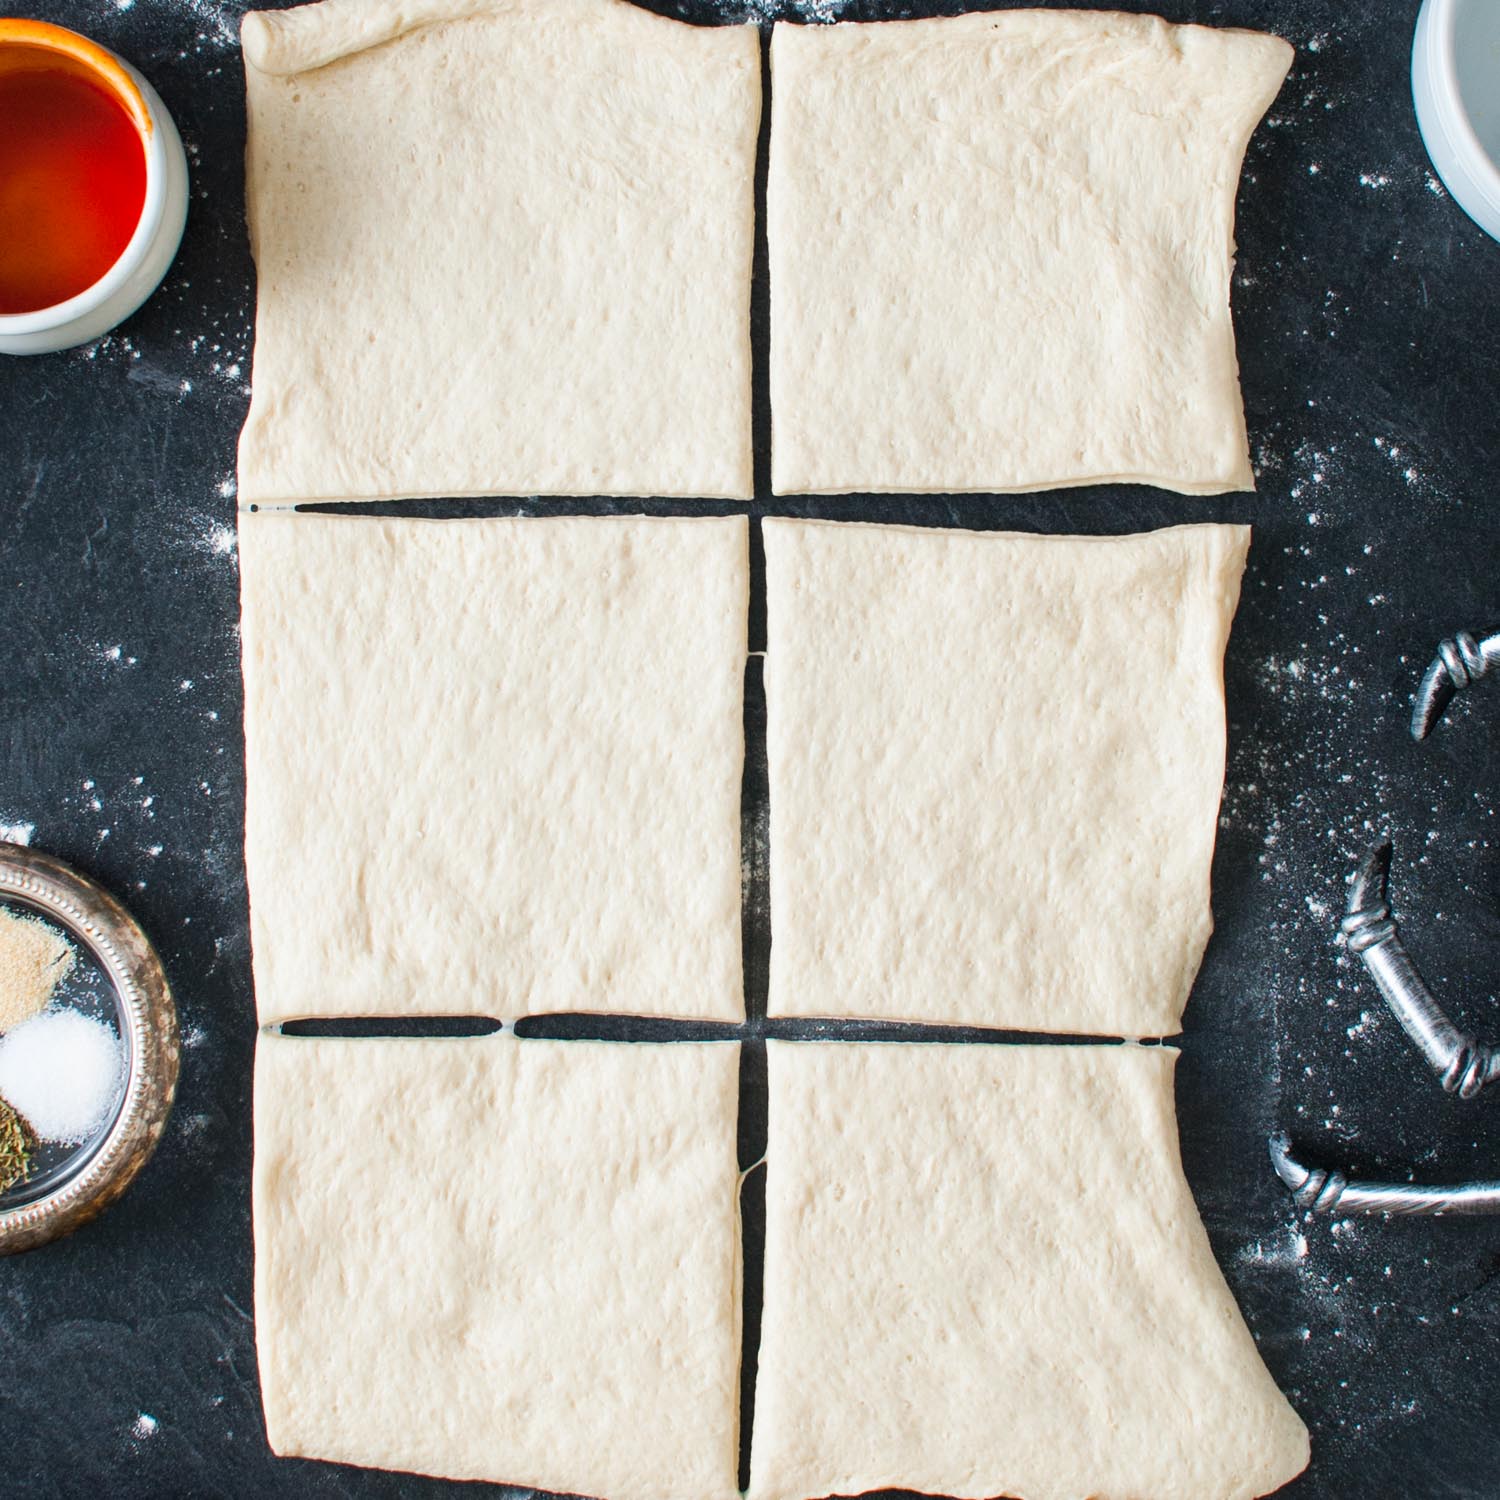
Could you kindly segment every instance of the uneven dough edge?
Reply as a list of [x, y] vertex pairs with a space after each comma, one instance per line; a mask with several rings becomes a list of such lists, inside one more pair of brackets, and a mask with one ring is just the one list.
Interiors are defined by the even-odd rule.
[[[805, 1279], [810, 1267], [794, 1255], [799, 1236], [833, 1232], [826, 1214], [811, 1229], [802, 1223], [813, 1207], [803, 1196], [780, 1197], [768, 1178], [766, 1230], [766, 1288], [748, 1500], [796, 1500], [890, 1489], [1021, 1500], [1248, 1500], [1278, 1490], [1304, 1470], [1311, 1454], [1307, 1428], [1268, 1372], [1213, 1252], [1182, 1166], [1174, 1103], [1175, 1048], [1096, 1045], [1074, 1047], [882, 1042], [792, 1041], [767, 1041], [770, 1085], [769, 1173], [810, 1129], [828, 1129], [828, 1114], [850, 1106], [849, 1138], [880, 1140], [881, 1124], [860, 1133], [859, 1095], [842, 1096], [817, 1067], [816, 1056], [867, 1051], [893, 1072], [904, 1071], [903, 1052], [925, 1071], [949, 1054], [966, 1072], [978, 1115], [985, 1109], [986, 1084], [1004, 1090], [1004, 1077], [984, 1078], [986, 1061], [1024, 1068], [1028, 1052], [1056, 1067], [1081, 1064], [1077, 1081], [1115, 1083], [1135, 1109], [1154, 1121], [1159, 1174], [1148, 1186], [1121, 1180], [1113, 1190], [1124, 1196], [1149, 1191], [1161, 1217], [1175, 1222], [1175, 1232], [1162, 1248], [1164, 1301], [1172, 1303], [1191, 1289], [1192, 1316], [1208, 1319], [1230, 1343], [1216, 1352], [1233, 1360], [1244, 1404], [1223, 1417], [1249, 1422], [1231, 1437], [1240, 1454], [1225, 1463], [1221, 1483], [1205, 1484], [1203, 1473], [1182, 1472], [1173, 1483], [1157, 1471], [1147, 1489], [1126, 1482], [1028, 1480], [1025, 1469], [1046, 1475], [1048, 1466], [1033, 1450], [1020, 1461], [985, 1459], [940, 1476], [895, 1463], [871, 1465], [809, 1458], [812, 1449], [838, 1441], [838, 1410], [776, 1410], [773, 1430], [770, 1386], [781, 1366], [800, 1366], [799, 1344], [826, 1335], [837, 1343], [840, 1330], [775, 1327], [776, 1260], [791, 1255], [796, 1275]], [[1026, 1450], [1031, 1423], [1023, 1411], [1026, 1391], [998, 1378], [987, 1390], [998, 1425], [1015, 1430], [1014, 1449]], [[1227, 1434], [1211, 1426], [1193, 1431], [1192, 1450], [1211, 1459]], [[860, 1236], [880, 1239], [879, 1203], [860, 1212]], [[958, 1249], [985, 1244], [984, 1226], [964, 1222]], [[1193, 1326], [1186, 1316], [1178, 1329], [1165, 1328], [1158, 1356]], [[955, 1131], [982, 1128], [960, 1110], [946, 1122]], [[1043, 1344], [1049, 1339], [1050, 1314], [1037, 1316], [1036, 1337]], [[840, 1386], [837, 1399], [859, 1402], [859, 1390]], [[921, 1290], [903, 1283], [895, 1290], [902, 1300]], [[1067, 1193], [1072, 1182], [1059, 1179], [1054, 1190]], [[800, 1117], [788, 1125], [788, 1108]], [[964, 1097], [955, 1083], [948, 1094]], [[933, 1209], [941, 1222], [941, 1198]], [[967, 1329], [955, 1329], [960, 1345]], [[1180, 1425], [1171, 1438], [1183, 1442]]]
[[285, 11], [248, 11], [241, 20], [241, 45], [246, 66], [267, 74], [284, 75], [312, 71], [333, 61], [399, 37], [424, 26], [490, 13], [505, 6], [507, 0], [408, 0], [375, 7], [366, 0], [317, 0]]
[[1216, 735], [1211, 747], [1215, 818], [1201, 830], [1205, 841], [1197, 930], [1183, 936], [1180, 967], [1171, 986], [1154, 995], [1117, 995], [1108, 1005], [1092, 1004], [1088, 1016], [1073, 1011], [1037, 1020], [1000, 1006], [940, 1014], [885, 1003], [841, 1010], [819, 1005], [798, 982], [803, 955], [800, 941], [794, 958], [787, 942], [772, 947], [768, 1014], [773, 1017], [863, 1019], [943, 1026], [978, 1025], [1030, 1031], [1140, 1039], [1166, 1037], [1179, 1032], [1212, 930], [1212, 868], [1227, 752], [1227, 727], [1224, 714], [1224, 658], [1237, 606], [1252, 533], [1248, 524], [1190, 523], [1140, 533], [1073, 536], [1000, 531], [974, 532], [945, 528], [767, 517], [762, 522], [769, 624], [765, 677], [769, 720], [767, 746], [772, 798], [770, 897], [773, 925], [797, 908], [799, 890], [785, 853], [791, 841], [784, 798], [779, 818], [776, 788], [798, 780], [789, 754], [795, 742], [791, 725], [783, 736], [778, 676], [787, 653], [780, 638], [779, 620], [792, 612], [791, 597], [804, 586], [797, 567], [799, 537], [813, 534], [828, 540], [860, 531], [907, 534], [915, 541], [944, 546], [962, 537], [975, 543], [1020, 544], [1030, 547], [1110, 547], [1172, 539], [1197, 545], [1183, 593], [1181, 640], [1185, 658], [1210, 686], [1218, 706]]
[[1255, 487], [1247, 456], [1245, 473], [1233, 482], [1217, 480], [1199, 482], [1174, 480], [1160, 475], [1143, 473], [1104, 474], [1030, 481], [1023, 484], [931, 487], [870, 484], [826, 488], [790, 482], [784, 472], [773, 479], [773, 494], [779, 497], [818, 496], [832, 497], [852, 494], [940, 496], [951, 495], [1025, 495], [1043, 491], [1074, 489], [1120, 484], [1143, 485], [1190, 497], [1209, 497], [1238, 492], [1253, 492]]
[[1191, 629], [1184, 631], [1185, 640], [1197, 640], [1201, 646], [1200, 670], [1212, 681], [1218, 707], [1214, 771], [1217, 790], [1214, 818], [1207, 831], [1207, 857], [1204, 864], [1201, 908], [1204, 918], [1201, 940], [1187, 956], [1181, 988], [1172, 1001], [1171, 1029], [1158, 1032], [1159, 1036], [1172, 1035], [1179, 1030], [1215, 927], [1212, 899], [1212, 868], [1217, 846], [1218, 820], [1227, 770], [1228, 736], [1225, 665], [1229, 639], [1238, 609], [1253, 531], [1248, 525], [1223, 525], [1215, 527], [1215, 540], [1220, 544], [1206, 555], [1194, 606], [1205, 627], [1196, 636]]
[[[316, 0], [287, 10], [249, 11], [242, 17], [241, 38], [245, 63], [263, 73], [283, 76], [311, 71], [431, 25], [524, 9], [529, 0]], [[682, 26], [688, 24], [645, 10], [625, 0], [546, 0], [553, 9], [570, 6], [582, 15], [611, 9], [630, 13], [644, 29]], [[753, 28], [725, 26], [695, 29], [730, 34], [743, 31], [754, 34]]]
[[1221, 198], [1219, 210], [1225, 233], [1225, 257], [1229, 312], [1226, 318], [1227, 347], [1225, 356], [1234, 372], [1240, 395], [1237, 411], [1244, 460], [1235, 482], [1225, 486], [1226, 490], [1255, 491], [1256, 481], [1249, 451], [1249, 436], [1238, 354], [1238, 342], [1231, 308], [1236, 255], [1235, 226], [1237, 199], [1250, 139], [1280, 90], [1295, 59], [1295, 47], [1279, 36], [1235, 28], [1224, 28], [1249, 43], [1252, 38], [1257, 44], [1240, 113], [1227, 127], [1229, 170], [1219, 187]]
[[1232, 540], [1226, 545], [1240, 548], [1240, 561], [1248, 550], [1254, 528], [1250, 523], [1230, 522], [1188, 521], [1135, 532], [1072, 533], [1012, 530], [978, 530], [955, 526], [856, 520], [847, 521], [789, 516], [764, 516], [761, 521], [763, 533], [778, 533], [787, 537], [800, 530], [847, 533], [864, 530], [900, 533], [929, 538], [965, 537], [974, 539], [1033, 543], [1037, 544], [1108, 545], [1178, 535], [1221, 533]]
[[[488, 1060], [490, 1071], [511, 1070], [554, 1067], [565, 1058], [586, 1077], [591, 1055], [614, 1063], [691, 1058], [698, 1066], [700, 1106], [717, 1090], [724, 1113], [722, 1177], [733, 1185], [731, 1302], [727, 1309], [734, 1355], [733, 1392], [726, 1411], [725, 1467], [717, 1482], [683, 1477], [674, 1457], [662, 1461], [660, 1483], [612, 1486], [606, 1500], [742, 1500], [738, 1485], [740, 1356], [742, 1349], [742, 1243], [736, 1133], [740, 1042], [622, 1043], [524, 1040], [509, 1032], [470, 1038], [290, 1038], [265, 1030], [258, 1036], [253, 1067], [254, 1149], [251, 1191], [257, 1365], [268, 1445], [277, 1456], [468, 1481], [476, 1480], [542, 1490], [556, 1490], [563, 1476], [518, 1466], [460, 1463], [419, 1468], [372, 1461], [359, 1438], [345, 1449], [304, 1440], [298, 1433], [299, 1407], [283, 1400], [279, 1385], [299, 1343], [281, 1312], [276, 1280], [288, 1273], [279, 1245], [284, 1235], [306, 1235], [306, 1228], [283, 1229], [284, 1214], [297, 1210], [278, 1189], [278, 1177], [290, 1153], [327, 1143], [308, 1142], [279, 1118], [269, 1105], [309, 1097], [311, 1085], [322, 1109], [367, 1108], [375, 1085], [361, 1073], [362, 1058], [374, 1062], [376, 1075], [395, 1058], [408, 1059], [414, 1074], [441, 1068], [444, 1057]], [[370, 1355], [376, 1375], [383, 1357], [399, 1372], [401, 1345], [372, 1338]], [[484, 1435], [489, 1443], [503, 1447], [507, 1433], [499, 1428]], [[296, 1315], [315, 1323], [321, 1309], [301, 1306]], [[536, 1366], [544, 1369], [549, 1349], [536, 1349]], [[652, 1125], [650, 1107], [642, 1106], [641, 1129]], [[605, 1476], [578, 1471], [576, 1477], [587, 1484]], [[339, 1391], [327, 1392], [336, 1409], [343, 1399]]]

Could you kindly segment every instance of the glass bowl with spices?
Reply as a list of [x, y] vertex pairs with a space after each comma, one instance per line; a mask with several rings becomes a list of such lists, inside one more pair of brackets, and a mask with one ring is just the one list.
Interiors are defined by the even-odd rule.
[[118, 1198], [148, 1159], [164, 1128], [175, 1093], [180, 1054], [176, 1014], [161, 962], [136, 921], [108, 892], [60, 861], [24, 846], [0, 843], [0, 1255], [28, 1249], [66, 1235]]

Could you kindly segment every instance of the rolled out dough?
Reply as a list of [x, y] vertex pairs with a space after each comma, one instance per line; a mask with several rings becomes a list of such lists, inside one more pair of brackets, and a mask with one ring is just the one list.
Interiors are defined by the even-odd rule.
[[1236, 183], [1249, 135], [1278, 89], [1294, 54], [1285, 41], [1251, 32], [1168, 25], [1155, 17], [1028, 9], [912, 21], [774, 28], [773, 113], [767, 202], [772, 316], [773, 481], [776, 492], [1023, 490], [1110, 480], [1150, 482], [1191, 494], [1253, 488], [1229, 307]]
[[523, 1041], [506, 1035], [462, 1040], [259, 1038], [256, 1061], [254, 1206], [257, 1345], [268, 1438], [275, 1453], [628, 1500], [732, 1500], [737, 1492], [739, 1305], [738, 1169], [736, 1155], [737, 1044], [617, 1045]]
[[770, 1092], [764, 1301], [752, 1444], [750, 1500], [790, 1500], [895, 1487], [960, 1497], [1010, 1496], [1022, 1500], [1236, 1500], [1267, 1493], [1299, 1473], [1308, 1460], [1308, 1434], [1265, 1370], [1214, 1260], [1178, 1160], [1170, 1049], [793, 1043], [768, 1043]]
[[768, 615], [766, 674], [770, 784], [772, 942], [769, 1013], [975, 1024], [1022, 1030], [1153, 1037], [1176, 1031], [1211, 928], [1209, 880], [1225, 754], [1222, 660], [1250, 535], [1245, 527], [1196, 525], [1117, 539], [1038, 536], [765, 520]]
[[483, 1014], [506, 1018], [542, 1011], [611, 1011], [732, 1021], [742, 1018], [739, 832], [748, 567], [746, 520], [552, 519], [438, 521], [262, 512], [240, 516], [247, 792], [246, 843], [255, 980], [262, 1022], [309, 1015]]
[[253, 397], [239, 449], [239, 495], [247, 501], [551, 493], [749, 497], [752, 491], [749, 311], [761, 59], [754, 27], [695, 28], [619, 0], [330, 0], [284, 12], [250, 13], [243, 26], [248, 111], [247, 206], [258, 281]]

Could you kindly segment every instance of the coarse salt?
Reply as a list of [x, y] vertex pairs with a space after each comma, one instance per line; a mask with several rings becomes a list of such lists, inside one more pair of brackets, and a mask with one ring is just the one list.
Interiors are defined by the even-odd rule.
[[0, 1094], [24, 1119], [41, 1140], [75, 1145], [89, 1139], [103, 1126], [117, 1102], [123, 1082], [125, 1060], [120, 1040], [108, 1026], [71, 1008], [50, 1009], [0, 1038]]

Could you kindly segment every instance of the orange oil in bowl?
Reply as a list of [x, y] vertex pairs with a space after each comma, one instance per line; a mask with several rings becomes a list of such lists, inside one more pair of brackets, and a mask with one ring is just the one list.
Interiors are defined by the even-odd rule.
[[142, 216], [146, 195], [146, 154], [139, 127], [120, 99], [85, 66], [68, 56], [39, 47], [9, 47], [0, 52], [0, 314], [30, 313], [63, 302], [91, 287], [115, 264], [129, 243]]

